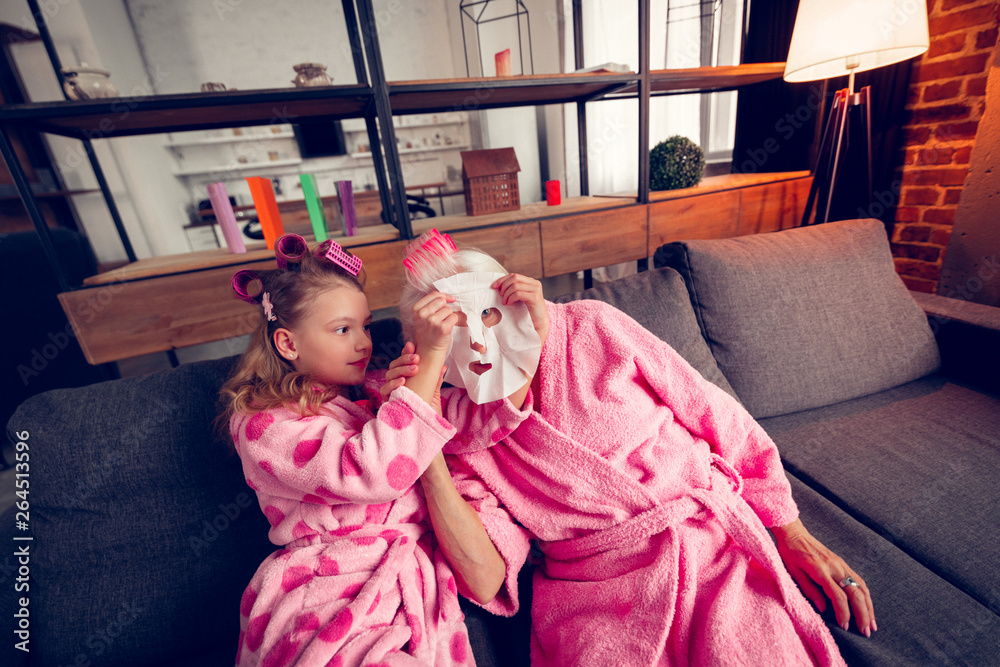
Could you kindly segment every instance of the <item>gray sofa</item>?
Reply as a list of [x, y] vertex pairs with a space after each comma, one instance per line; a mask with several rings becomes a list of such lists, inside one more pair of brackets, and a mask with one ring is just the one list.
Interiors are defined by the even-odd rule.
[[[1000, 665], [1000, 529], [994, 513], [1000, 499], [1000, 361], [1000, 310], [926, 295], [909, 295], [895, 274], [884, 230], [878, 221], [852, 221], [736, 239], [669, 244], [656, 253], [658, 268], [561, 299], [599, 298], [619, 307], [674, 347], [705, 376], [739, 398], [777, 441], [805, 524], [865, 577], [873, 593], [879, 629], [870, 640], [837, 627], [829, 610], [824, 616], [850, 665]], [[215, 395], [235, 361], [231, 358], [186, 365], [168, 372], [41, 394], [23, 403], [7, 425], [9, 438], [26, 431], [30, 464], [30, 530], [16, 531], [14, 509], [0, 520], [3, 540], [30, 535], [30, 592], [13, 592], [19, 565], [12, 554], [0, 557], [3, 615], [10, 621], [22, 596], [30, 597], [30, 655], [12, 650], [6, 665], [232, 665], [235, 652], [240, 594], [260, 561], [271, 551], [266, 522], [242, 476], [238, 459], [212, 434]], [[515, 619], [497, 619], [468, 604], [464, 607], [479, 665], [526, 664], [530, 594], [524, 610]], [[399, 351], [398, 328], [388, 325], [376, 347], [387, 359]]]

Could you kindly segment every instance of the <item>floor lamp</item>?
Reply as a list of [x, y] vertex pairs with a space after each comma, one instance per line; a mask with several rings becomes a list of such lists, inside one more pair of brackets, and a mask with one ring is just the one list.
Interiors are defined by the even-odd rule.
[[802, 221], [803, 226], [808, 224], [815, 204], [815, 223], [827, 222], [838, 173], [842, 166], [849, 111], [855, 107], [859, 108], [866, 138], [869, 200], [873, 189], [871, 130], [871, 93], [869, 85], [857, 92], [853, 89], [855, 74], [914, 58], [929, 48], [929, 36], [926, 0], [800, 0], [783, 79], [788, 82], [808, 82], [848, 75], [848, 88], [837, 91], [821, 142], [813, 180]]

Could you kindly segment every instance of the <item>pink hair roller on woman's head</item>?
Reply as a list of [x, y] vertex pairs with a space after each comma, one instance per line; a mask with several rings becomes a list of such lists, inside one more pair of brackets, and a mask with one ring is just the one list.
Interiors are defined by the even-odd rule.
[[455, 244], [448, 234], [442, 234], [435, 228], [426, 233], [426, 240], [418, 247], [414, 248], [412, 244], [406, 247], [406, 256], [403, 261], [404, 266], [412, 273], [416, 274], [420, 264], [426, 261], [427, 254], [431, 254], [441, 257], [446, 257], [451, 254], [457, 249]]
[[[231, 282], [236, 297], [248, 303], [256, 305], [260, 304], [261, 295], [263, 288], [263, 284], [256, 272], [249, 270], [240, 270], [233, 275]], [[261, 289], [254, 294], [250, 294], [248, 290], [249, 285], [255, 281], [259, 282]]]
[[301, 262], [303, 257], [308, 253], [308, 246], [304, 238], [297, 234], [285, 234], [278, 239], [275, 245], [275, 257], [279, 269], [287, 269], [291, 263], [294, 269], [297, 264]]

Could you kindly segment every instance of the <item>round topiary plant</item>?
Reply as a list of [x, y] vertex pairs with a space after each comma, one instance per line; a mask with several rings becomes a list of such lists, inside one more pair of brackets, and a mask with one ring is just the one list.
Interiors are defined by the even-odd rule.
[[650, 153], [650, 188], [655, 191], [692, 187], [701, 181], [705, 167], [705, 159], [703, 149], [687, 138], [676, 135], [654, 146]]

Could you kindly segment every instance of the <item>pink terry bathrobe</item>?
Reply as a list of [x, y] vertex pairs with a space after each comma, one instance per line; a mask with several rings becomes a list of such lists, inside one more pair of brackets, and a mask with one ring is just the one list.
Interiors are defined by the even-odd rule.
[[[430, 666], [475, 665], [451, 570], [436, 544], [418, 478], [456, 430], [407, 388], [396, 389], [374, 418], [366, 402], [354, 403], [341, 396], [323, 405], [320, 415], [303, 417], [285, 408], [234, 417], [230, 425], [248, 484], [255, 490], [262, 510], [272, 525], [268, 537], [282, 547], [261, 564], [242, 597], [238, 666], [350, 667], [355, 665]], [[527, 554], [527, 539], [481, 484], [472, 479], [459, 485], [495, 543], [506, 545], [501, 555], [514, 565], [492, 608], [497, 611], [516, 607], [516, 575]], [[511, 417], [486, 407], [468, 412], [462, 428], [490, 431]], [[365, 386], [374, 403], [384, 372], [369, 373]]]
[[[598, 300], [549, 305], [550, 329], [532, 391], [538, 391], [539, 412], [532, 410], [533, 394], [521, 412], [502, 412], [514, 417], [494, 432], [471, 433], [463, 429], [444, 449], [456, 477], [478, 476], [520, 523], [538, 539], [545, 558], [534, 579], [531, 656], [533, 665], [844, 665], [828, 629], [790, 578], [765, 528], [791, 523], [798, 515], [774, 443], [734, 399], [704, 379], [671, 348], [624, 314]], [[462, 390], [444, 391], [446, 419], [461, 425], [471, 404]]]

